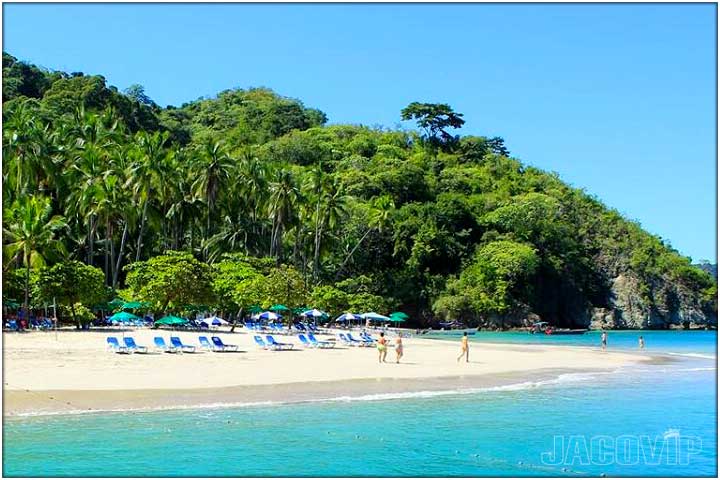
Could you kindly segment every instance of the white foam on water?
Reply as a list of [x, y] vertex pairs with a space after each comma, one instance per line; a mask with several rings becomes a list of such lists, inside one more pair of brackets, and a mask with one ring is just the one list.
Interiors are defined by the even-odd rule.
[[676, 356], [695, 358], [699, 358], [715, 360], [717, 356], [707, 354], [690, 352], [686, 353], [674, 352], [666, 352], [666, 354]]

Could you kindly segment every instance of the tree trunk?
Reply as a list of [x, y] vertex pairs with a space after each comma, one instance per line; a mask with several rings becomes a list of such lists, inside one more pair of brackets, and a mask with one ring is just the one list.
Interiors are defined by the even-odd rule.
[[146, 200], [144, 204], [139, 232], [138, 236], [137, 245], [136, 257], [135, 261], [139, 261], [141, 252], [142, 242], [142, 236], [143, 236], [146, 219], [147, 207], [150, 200]]
[[373, 229], [368, 229], [348, 255], [343, 262], [338, 270], [337, 275], [336, 273], [336, 278], [339, 278], [341, 273], [343, 272], [345, 266], [357, 249], [362, 243], [368, 235], [372, 230]]
[[126, 221], [124, 227], [120, 245], [117, 258], [112, 284], [112, 288], [115, 289], [117, 286], [119, 274], [120, 269], [122, 260], [123, 253], [125, 246], [129, 230], [129, 222]]
[[26, 255], [26, 264], [25, 287], [24, 310], [25, 319], [28, 326], [29, 326], [29, 290], [30, 268], [30, 255]]

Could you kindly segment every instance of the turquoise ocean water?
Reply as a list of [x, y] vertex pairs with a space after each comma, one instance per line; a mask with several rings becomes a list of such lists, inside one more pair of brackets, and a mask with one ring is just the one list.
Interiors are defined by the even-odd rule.
[[[5, 476], [584, 476], [713, 476], [717, 475], [716, 332], [643, 332], [649, 352], [672, 353], [678, 361], [662, 365], [646, 365], [600, 374], [567, 374], [551, 380], [459, 392], [408, 393], [391, 397], [381, 395], [297, 404], [260, 405], [164, 411], [22, 417], [4, 420], [3, 472]], [[478, 333], [472, 342], [519, 342], [597, 345], [599, 336], [592, 332], [581, 337], [553, 337], [511, 333]], [[610, 332], [610, 349], [636, 349], [638, 332]]]

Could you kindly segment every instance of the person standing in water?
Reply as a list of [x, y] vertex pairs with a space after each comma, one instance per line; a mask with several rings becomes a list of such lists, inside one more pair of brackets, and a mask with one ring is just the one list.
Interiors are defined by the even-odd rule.
[[469, 352], [468, 337], [467, 332], [464, 332], [461, 341], [461, 354], [457, 357], [457, 362], [459, 362], [462, 357], [465, 356], [466, 362], [467, 363], [469, 363]]
[[403, 355], [403, 351], [402, 334], [398, 333], [396, 338], [395, 341], [396, 363], [400, 364], [399, 363]]
[[384, 332], [380, 332], [380, 337], [377, 343], [377, 347], [379, 356], [379, 363], [385, 363], [387, 354], [387, 340], [384, 336]]
[[603, 331], [601, 337], [601, 346], [602, 350], [606, 350], [607, 346], [607, 333]]
[[639, 346], [639, 349], [644, 349], [645, 347], [645, 342], [643, 336], [639, 336], [638, 342]]

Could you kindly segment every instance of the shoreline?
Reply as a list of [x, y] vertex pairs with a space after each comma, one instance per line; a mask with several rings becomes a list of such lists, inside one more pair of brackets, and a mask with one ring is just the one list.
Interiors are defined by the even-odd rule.
[[[517, 390], [561, 383], [564, 376], [578, 375], [592, 377], [618, 373], [618, 369], [602, 369], [586, 370], [567, 368], [563, 369], [545, 369], [499, 374], [443, 376], [414, 379], [399, 378], [351, 379], [335, 381], [311, 381], [261, 385], [245, 385], [211, 388], [123, 390], [3, 390], [3, 417], [8, 419], [44, 416], [163, 411], [221, 408], [234, 408], [312, 403], [385, 400], [471, 394], [486, 391]], [[653, 356], [642, 360], [639, 364], [663, 365], [678, 362], [678, 360], [661, 356]]]
[[549, 369], [489, 375], [467, 375], [413, 379], [391, 378], [298, 382], [268, 385], [249, 385], [212, 388], [125, 390], [46, 390], [42, 391], [4, 390], [3, 415], [7, 418], [18, 418], [40, 416], [145, 411], [158, 411], [231, 407], [244, 407], [342, 401], [377, 400], [396, 398], [466, 394], [484, 390], [488, 391], [538, 386], [557, 381], [565, 374], [601, 375], [614, 373], [606, 369], [588, 371], [568, 368], [564, 369]]

